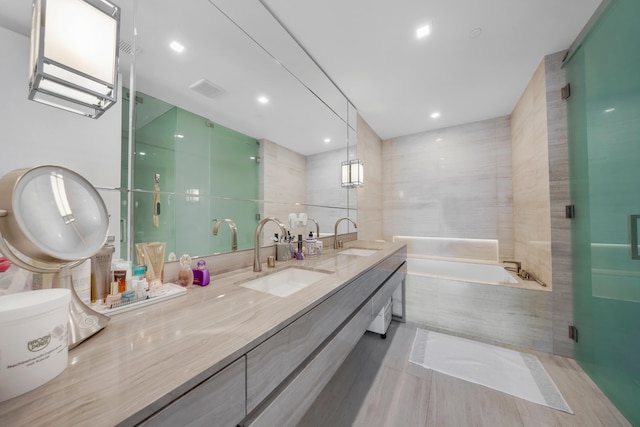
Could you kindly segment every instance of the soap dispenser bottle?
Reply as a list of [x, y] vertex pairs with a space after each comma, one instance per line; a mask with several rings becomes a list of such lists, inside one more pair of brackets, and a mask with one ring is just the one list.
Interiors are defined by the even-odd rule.
[[313, 235], [314, 234], [311, 230], [308, 237], [305, 242], [306, 254], [308, 256], [316, 255], [317, 254], [316, 247], [316, 240]]

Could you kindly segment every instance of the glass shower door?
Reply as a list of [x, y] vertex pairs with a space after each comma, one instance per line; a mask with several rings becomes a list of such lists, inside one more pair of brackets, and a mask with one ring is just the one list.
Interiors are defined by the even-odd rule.
[[640, 213], [640, 50], [637, 43], [640, 33], [635, 17], [640, 16], [640, 2], [633, 0], [617, 0], [609, 5], [566, 66], [568, 80], [571, 86], [571, 96], [568, 101], [571, 197], [576, 217], [572, 221], [572, 253], [574, 312], [574, 323], [578, 330], [578, 339], [574, 348], [576, 360], [627, 418], [635, 425], [640, 425], [640, 277], [640, 261], [631, 255], [638, 252], [638, 220]]

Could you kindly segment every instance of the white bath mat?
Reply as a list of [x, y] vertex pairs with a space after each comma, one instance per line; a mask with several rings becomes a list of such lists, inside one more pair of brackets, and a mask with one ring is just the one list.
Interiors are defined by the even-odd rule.
[[536, 356], [504, 348], [439, 333], [418, 329], [413, 344], [409, 361], [427, 368], [474, 383], [478, 384], [536, 403], [569, 413], [573, 413], [554, 383]]

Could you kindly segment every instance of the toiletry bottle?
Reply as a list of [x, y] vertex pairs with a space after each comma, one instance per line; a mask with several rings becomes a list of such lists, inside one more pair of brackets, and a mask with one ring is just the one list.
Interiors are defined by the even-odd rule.
[[197, 285], [204, 286], [208, 285], [210, 282], [210, 278], [209, 271], [206, 267], [206, 262], [203, 260], [199, 260], [197, 264], [197, 269], [194, 269], [193, 272], [194, 277], [192, 282]]
[[96, 254], [91, 257], [91, 302], [102, 304], [109, 293], [111, 280], [111, 272], [112, 256], [115, 250], [115, 247], [111, 245], [104, 245]]
[[118, 286], [118, 293], [122, 293], [126, 291], [127, 273], [127, 269], [123, 270], [117, 269], [113, 271], [113, 278], [114, 282], [117, 282]]
[[304, 260], [303, 249], [302, 235], [300, 233], [298, 236], [298, 240], [297, 245], [298, 247], [296, 255], [296, 259], [299, 260]]
[[286, 240], [289, 246], [290, 254], [290, 259], [295, 259], [296, 257], [296, 251], [293, 244], [292, 243], [293, 239], [291, 235], [289, 230], [287, 230], [287, 238]]
[[183, 254], [180, 259], [181, 270], [179, 272], [178, 279], [178, 283], [180, 286], [187, 287], [193, 284], [194, 278], [194, 274], [191, 268], [191, 257], [187, 254]]
[[316, 249], [316, 240], [313, 235], [313, 231], [310, 231], [308, 236], [305, 242], [306, 254], [308, 256], [316, 255], [317, 254]]

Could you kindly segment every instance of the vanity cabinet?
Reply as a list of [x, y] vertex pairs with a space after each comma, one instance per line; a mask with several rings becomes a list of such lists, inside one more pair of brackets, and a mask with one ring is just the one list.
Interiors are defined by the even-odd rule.
[[372, 301], [372, 308], [374, 317], [379, 313], [388, 301], [389, 301], [396, 290], [401, 287], [402, 283], [405, 278], [407, 270], [406, 262], [398, 268], [398, 269], [388, 280], [389, 283], [373, 296]]
[[245, 417], [245, 357], [244, 356], [229, 365], [187, 393], [172, 402], [139, 425], [148, 427], [203, 426], [235, 426]]
[[297, 415], [301, 417], [358, 341], [374, 317], [393, 292], [402, 282], [406, 273], [405, 252], [399, 251], [350, 281], [338, 291], [268, 339], [247, 353], [247, 411], [250, 415], [243, 425], [289, 425]]

